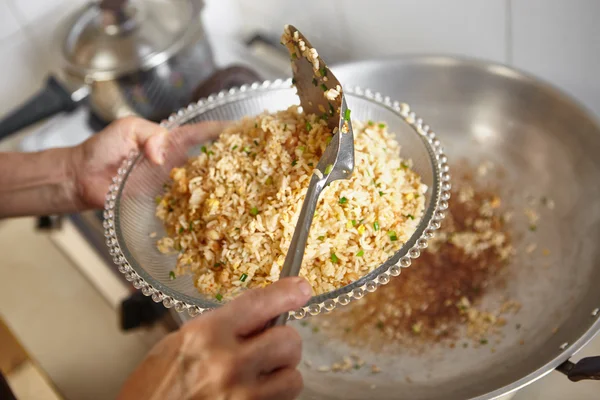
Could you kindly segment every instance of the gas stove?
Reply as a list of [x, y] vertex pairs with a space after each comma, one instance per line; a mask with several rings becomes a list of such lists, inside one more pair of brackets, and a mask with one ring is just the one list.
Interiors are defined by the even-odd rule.
[[[57, 245], [73, 259], [80, 256], [74, 254], [77, 250], [74, 242], [78, 242], [81, 249], [84, 245], [93, 251], [95, 263], [85, 261], [78, 264], [95, 264], [95, 267], [81, 265], [82, 271], [105, 297], [109, 303], [121, 309], [122, 328], [126, 330], [157, 323], [165, 323], [168, 329], [174, 329], [186, 320], [188, 316], [172, 311], [168, 312], [161, 304], [156, 304], [133, 288], [116, 267], [105, 243], [102, 211], [89, 211], [65, 216], [51, 216], [39, 218], [38, 228], [50, 230]], [[275, 47], [271, 41], [255, 36], [246, 43], [215, 39], [211, 40], [216, 65], [220, 68], [236, 65], [249, 68], [264, 80], [288, 77], [291, 73], [286, 54]], [[47, 121], [38, 129], [24, 138], [20, 144], [20, 150], [28, 152], [60, 147], [75, 146], [105, 127], [106, 123], [94, 115], [84, 106], [70, 113], [59, 115]]]

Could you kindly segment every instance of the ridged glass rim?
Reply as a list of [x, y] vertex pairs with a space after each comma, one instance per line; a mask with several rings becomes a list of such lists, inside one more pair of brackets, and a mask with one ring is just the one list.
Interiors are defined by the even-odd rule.
[[[306, 305], [290, 313], [290, 318], [301, 319], [309, 315], [316, 315], [348, 304], [352, 301], [362, 298], [366, 292], [374, 292], [379, 286], [387, 284], [392, 276], [398, 276], [403, 268], [409, 267], [414, 259], [418, 258], [430, 239], [439, 228], [447, 210], [451, 187], [448, 160], [441, 143], [429, 126], [411, 110], [407, 104], [393, 101], [388, 97], [356, 86], [344, 88], [344, 93], [370, 101], [389, 110], [401, 117], [420, 137], [428, 152], [433, 171], [433, 183], [429, 189], [431, 193], [431, 200], [416, 230], [397, 252], [381, 265], [356, 281], [334, 291], [312, 297]], [[214, 307], [208, 308], [199, 306], [200, 300], [172, 289], [151, 277], [129, 252], [119, 227], [119, 213], [121, 196], [128, 177], [135, 165], [144, 155], [137, 151], [132, 151], [122, 164], [113, 180], [106, 197], [103, 223], [107, 246], [115, 264], [136, 289], [140, 289], [144, 295], [149, 296], [156, 302], [162, 302], [167, 309], [173, 307], [179, 312], [187, 311], [191, 317], [220, 306], [217, 302]], [[288, 89], [292, 87], [291, 79], [279, 80], [258, 82], [214, 94], [182, 108], [160, 124], [167, 129], [171, 130], [187, 122], [191, 117], [233, 101], [238, 101], [254, 94], [277, 89]]]

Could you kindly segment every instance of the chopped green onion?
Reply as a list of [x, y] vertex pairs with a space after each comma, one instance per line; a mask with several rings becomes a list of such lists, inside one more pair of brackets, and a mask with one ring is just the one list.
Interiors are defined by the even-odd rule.
[[257, 128], [258, 128], [258, 125], [255, 121], [254, 127]]
[[[296, 60], [298, 57], [296, 53], [295, 52], [291, 54], [292, 60]], [[294, 84], [296, 83], [295, 79], [292, 79], [292, 83]]]
[[334, 115], [335, 111], [334, 107], [331, 103], [327, 103], [329, 104], [330, 112], [331, 115]]
[[383, 196], [384, 194], [384, 192], [380, 191], [378, 192], [380, 196]]
[[330, 141], [331, 143], [333, 137], [331, 136], [330, 136], [326, 138], [326, 144], [329, 145]]
[[349, 200], [345, 197], [341, 197], [339, 200], [339, 204], [346, 204], [348, 201]]
[[335, 254], [336, 253], [331, 253], [331, 261], [334, 263], [338, 263], [339, 259], [338, 258]]
[[160, 204], [160, 203], [162, 200], [161, 196], [156, 196], [155, 198], [155, 202], [157, 205]]
[[364, 250], [362, 249], [360, 250], [356, 253], [357, 258], [358, 257], [362, 257], [364, 254]]
[[299, 146], [298, 148], [301, 152], [305, 152], [306, 148], [306, 146]]
[[224, 265], [223, 263], [219, 262], [218, 262], [214, 264], [214, 268], [218, 268]]
[[381, 123], [377, 126], [379, 126], [379, 128], [383, 129], [387, 126], [386, 125], [385, 123]]
[[313, 333], [318, 333], [319, 331], [319, 327], [315, 326], [312, 328]]
[[238, 279], [242, 282], [245, 282], [248, 276], [247, 274], [243, 273], [240, 277], [240, 279]]
[[232, 151], [236, 150], [238, 147], [238, 145], [235, 145], [232, 147]]
[[273, 178], [270, 176], [266, 179], [265, 184], [269, 185], [273, 184]]
[[287, 131], [287, 126], [288, 128], [287, 124], [284, 124], [284, 131]]
[[384, 328], [384, 323], [382, 321], [378, 321], [376, 325], [377, 328], [381, 330], [385, 329]]
[[210, 149], [207, 153], [207, 155], [210, 155], [208, 156], [213, 155], [214, 155], [214, 152], [211, 150]]
[[321, 75], [322, 76], [326, 77], [327, 75], [327, 69], [324, 67], [323, 67], [319, 70]]
[[357, 370], [361, 368], [361, 365], [357, 364], [356, 364], [352, 367]]
[[248, 148], [247, 146], [243, 148], [243, 151], [248, 154], [251, 152], [249, 146]]
[[169, 276], [170, 280], [174, 280], [176, 279], [176, 275], [175, 275], [174, 271], [170, 271], [169, 274]]
[[397, 241], [398, 239], [395, 231], [388, 231], [388, 237], [389, 237], [391, 241]]
[[215, 297], [217, 301], [222, 301], [223, 297], [219, 292]]
[[369, 126], [374, 126], [374, 122], [371, 120], [369, 120], [368, 123]]
[[302, 321], [300, 322], [301, 326], [305, 327], [308, 326], [308, 322], [306, 321]]
[[405, 217], [409, 219], [413, 220], [416, 218], [411, 214], [407, 214]]
[[253, 141], [256, 146], [260, 145], [259, 144], [259, 141], [257, 140], [255, 140]]
[[319, 236], [317, 239], [321, 241], [323, 241], [325, 238], [325, 236]]
[[529, 228], [530, 231], [535, 232], [537, 230], [537, 226], [535, 225], [530, 225]]
[[326, 166], [325, 170], [325, 174], [327, 175], [331, 173], [333, 169], [333, 165], [331, 164], [330, 164]]
[[297, 165], [298, 160], [297, 162], [297, 160], [293, 160], [291, 164], [293, 166]]
[[486, 339], [481, 339], [480, 342], [480, 344], [484, 345], [488, 344], [488, 340]]
[[323, 121], [327, 121], [329, 117], [329, 115], [327, 113], [325, 113], [320, 117]]
[[326, 85], [325, 84], [321, 84], [320, 86], [323, 91], [327, 91], [328, 89]]
[[378, 221], [376, 221], [373, 223], [373, 227], [375, 231], [378, 231], [380, 229], [380, 225], [379, 225]]
[[184, 230], [183, 226], [182, 228], [181, 226], [179, 229], [179, 234], [182, 234]]
[[351, 219], [352, 226], [356, 226], [357, 225], [357, 221], [353, 219], [352, 221]]
[[318, 86], [318, 82], [315, 77], [314, 79], [313, 77], [312, 82], [314, 86]]
[[306, 123], [306, 127], [307, 131], [310, 131], [312, 128], [312, 124], [311, 126], [310, 122], [307, 121]]
[[409, 166], [408, 165], [406, 162], [402, 161], [401, 164], [400, 164], [403, 169], [408, 169]]
[[193, 230], [193, 225], [191, 222], [188, 227], [189, 232], [192, 232]]
[[206, 146], [202, 146], [201, 148], [201, 152], [206, 154], [207, 153], [207, 149]]
[[345, 111], [344, 118], [345, 121], [350, 121], [351, 110], [350, 109], [346, 109]]
[[259, 211], [257, 207], [252, 207], [251, 211], [250, 209], [250, 214], [254, 216], [258, 215]]
[[312, 163], [308, 163], [308, 167], [309, 166], [313, 167], [314, 165], [314, 163], [310, 162]]

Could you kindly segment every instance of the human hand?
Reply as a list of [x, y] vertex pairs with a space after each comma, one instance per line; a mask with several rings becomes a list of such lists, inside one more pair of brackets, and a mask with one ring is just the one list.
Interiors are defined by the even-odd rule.
[[168, 336], [156, 345], [147, 357], [127, 381], [119, 397], [120, 400], [139, 399], [195, 399], [243, 400], [247, 399], [274, 400], [296, 399], [303, 387], [301, 374], [296, 368], [301, 358], [301, 337], [291, 326], [279, 326], [263, 330], [266, 324], [281, 313], [293, 310], [306, 304], [311, 295], [311, 288], [303, 278], [296, 277], [283, 279], [263, 289], [251, 290], [221, 308], [207, 313], [189, 322], [178, 331]]
[[112, 123], [102, 131], [72, 149], [71, 154], [71, 167], [75, 182], [75, 201], [78, 209], [102, 208], [107, 191], [111, 182], [122, 162], [132, 150], [141, 150], [150, 161], [161, 166], [165, 160], [165, 151], [170, 137], [174, 135], [179, 136], [177, 140], [188, 146], [214, 139], [223, 127], [223, 123], [215, 122], [207, 122], [182, 127], [169, 133], [166, 129], [155, 123], [136, 117], [126, 117]]

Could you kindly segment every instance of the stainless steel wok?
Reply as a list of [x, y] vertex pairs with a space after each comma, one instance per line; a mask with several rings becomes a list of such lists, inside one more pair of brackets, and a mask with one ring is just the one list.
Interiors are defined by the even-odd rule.
[[[520, 250], [510, 270], [511, 276], [506, 289], [512, 298], [521, 302], [523, 307], [505, 328], [505, 337], [492, 354], [489, 350], [434, 348], [422, 355], [374, 355], [361, 350], [361, 358], [378, 364], [384, 372], [375, 375], [359, 371], [349, 374], [319, 373], [314, 366], [329, 364], [349, 352], [348, 348], [310, 331], [309, 327], [297, 326], [305, 339], [304, 359], [310, 359], [314, 367], [302, 366], [306, 389], [302, 399], [490, 399], [497, 398], [530, 383], [557, 368], [574, 380], [581, 378], [600, 379], [600, 358], [591, 358], [574, 366], [568, 360], [600, 330], [600, 173], [600, 126], [588, 112], [569, 97], [544, 82], [505, 66], [467, 59], [439, 57], [417, 57], [361, 62], [342, 65], [332, 68], [339, 80], [349, 85], [360, 85], [409, 104], [439, 134], [451, 161], [465, 157], [474, 163], [489, 159], [505, 168], [512, 192], [510, 201], [518, 214], [525, 206], [527, 195], [551, 197], [557, 203], [553, 211], [545, 213], [538, 225], [536, 241], [551, 251], [544, 259], [525, 254], [523, 247], [528, 243], [516, 243]], [[522, 329], [516, 330], [514, 322], [522, 323]]]

